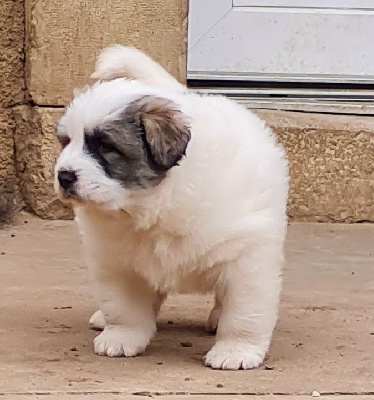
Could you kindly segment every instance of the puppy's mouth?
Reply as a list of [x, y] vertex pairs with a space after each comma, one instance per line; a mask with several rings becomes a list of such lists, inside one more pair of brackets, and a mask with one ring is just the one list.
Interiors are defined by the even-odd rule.
[[84, 201], [78, 194], [76, 188], [72, 188], [64, 189], [60, 187], [58, 192], [60, 200], [65, 203], [70, 204], [79, 203], [83, 203]]

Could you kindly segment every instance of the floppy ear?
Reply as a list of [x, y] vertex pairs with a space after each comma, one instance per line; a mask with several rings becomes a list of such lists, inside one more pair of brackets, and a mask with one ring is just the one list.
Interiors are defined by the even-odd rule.
[[169, 169], [177, 164], [184, 155], [190, 138], [190, 131], [187, 118], [177, 107], [172, 101], [155, 96], [145, 96], [133, 103], [136, 108], [136, 119], [140, 122], [143, 132], [143, 139], [146, 147], [152, 160], [158, 169], [165, 170]]

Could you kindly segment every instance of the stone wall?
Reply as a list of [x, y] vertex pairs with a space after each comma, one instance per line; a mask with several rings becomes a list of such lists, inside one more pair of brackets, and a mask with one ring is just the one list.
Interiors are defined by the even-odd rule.
[[288, 212], [291, 219], [301, 221], [324, 222], [374, 222], [374, 117], [369, 117], [319, 114], [261, 110], [257, 112], [274, 130], [286, 150], [290, 168], [290, 191]]
[[1, 0], [0, 5], [0, 224], [9, 220], [16, 210], [20, 208], [22, 204], [19, 192], [14, 161], [14, 135], [15, 125], [12, 111], [14, 106], [23, 102], [25, 94], [24, 73], [24, 0]]
[[72, 211], [61, 203], [56, 197], [53, 186], [54, 176], [54, 163], [60, 147], [55, 137], [55, 122], [61, 113], [60, 109], [53, 109], [34, 106], [25, 105], [14, 108], [14, 117], [16, 125], [14, 140], [16, 151], [16, 155], [15, 159], [19, 185], [24, 201], [33, 212], [39, 216], [45, 218], [61, 219], [72, 218]]
[[26, 24], [28, 40], [27, 53], [27, 84], [29, 93], [33, 101], [40, 106], [63, 106], [72, 97], [72, 89], [84, 85], [93, 71], [94, 61], [99, 51], [108, 44], [117, 43], [135, 46], [145, 51], [157, 60], [179, 79], [184, 80], [186, 75], [187, 4], [187, 0], [175, 0], [171, 1], [159, 0], [113, 0], [109, 1], [71, 0], [26, 0]]
[[15, 136], [17, 148], [17, 166], [20, 171], [19, 177], [22, 193], [27, 205], [39, 216], [45, 218], [70, 218], [72, 215], [70, 210], [62, 206], [53, 193], [53, 166], [59, 147], [53, 134], [54, 124], [65, 105], [72, 97], [73, 89], [84, 86], [94, 69], [94, 62], [99, 51], [106, 46], [113, 43], [132, 45], [144, 50], [157, 60], [181, 81], [186, 78], [187, 0], [178, 0], [167, 2], [160, 0], [121, 1], [55, 0], [26, 0], [26, 78], [29, 100], [29, 106], [18, 107], [16, 111], [17, 131]]
[[[58, 146], [54, 134], [54, 125], [64, 106], [72, 97], [73, 89], [84, 85], [93, 70], [95, 57], [102, 48], [111, 43], [130, 44], [144, 50], [157, 60], [182, 82], [186, 79], [187, 0], [175, 0], [171, 2], [160, 0], [113, 0], [109, 1], [67, 0], [0, 0], [0, 134], [0, 223], [10, 216], [23, 205], [42, 218], [72, 218], [72, 213], [57, 200], [53, 191], [53, 165], [58, 153]], [[328, 115], [258, 110], [258, 114], [272, 127], [287, 151], [291, 175], [289, 213], [292, 220], [339, 222], [374, 221], [374, 119], [370, 117]]]

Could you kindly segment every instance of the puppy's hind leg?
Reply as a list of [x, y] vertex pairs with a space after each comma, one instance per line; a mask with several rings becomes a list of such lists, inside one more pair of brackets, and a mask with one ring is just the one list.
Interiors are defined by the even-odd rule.
[[215, 369], [249, 369], [257, 367], [262, 362], [269, 347], [273, 329], [277, 320], [279, 296], [281, 285], [280, 271], [283, 258], [282, 246], [279, 240], [272, 244], [259, 245], [242, 254], [239, 259], [227, 263], [223, 274], [224, 294], [222, 301], [222, 311], [218, 324], [216, 342], [212, 349], [205, 355], [205, 364]]
[[218, 290], [215, 296], [215, 304], [209, 316], [208, 320], [206, 324], [206, 331], [211, 334], [215, 334], [217, 330], [219, 319], [221, 315], [222, 311], [222, 305], [221, 294]]
[[154, 311], [156, 315], [157, 316], [163, 303], [166, 299], [167, 297], [167, 293], [157, 291], [156, 294], [153, 304]]
[[101, 310], [97, 310], [97, 311], [93, 313], [89, 319], [89, 325], [90, 329], [94, 330], [101, 331], [105, 328], [105, 318]]

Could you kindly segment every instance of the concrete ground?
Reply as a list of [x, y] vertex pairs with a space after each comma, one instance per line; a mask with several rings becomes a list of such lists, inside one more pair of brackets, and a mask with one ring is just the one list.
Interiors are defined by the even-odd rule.
[[[95, 309], [89, 286], [89, 275], [83, 262], [79, 240], [72, 221], [42, 221], [23, 213], [16, 225], [0, 230], [0, 399], [39, 399], [49, 400], [74, 399], [138, 399], [142, 396], [171, 400], [198, 400], [237, 399], [271, 400], [310, 399], [313, 391], [318, 391], [322, 398], [345, 400], [352, 399], [374, 399], [374, 225], [363, 224], [355, 225], [293, 224], [289, 230], [280, 317], [269, 354], [264, 366], [252, 371], [214, 371], [203, 366], [201, 359], [215, 339], [204, 332], [204, 325], [212, 303], [210, 296], [182, 296], [170, 298], [162, 310], [159, 320], [159, 332], [144, 355], [132, 359], [99, 357], [93, 354], [92, 341], [97, 333], [88, 329], [87, 319]], [[187, 348], [180, 343], [190, 342]]]

